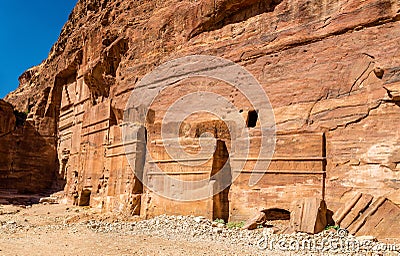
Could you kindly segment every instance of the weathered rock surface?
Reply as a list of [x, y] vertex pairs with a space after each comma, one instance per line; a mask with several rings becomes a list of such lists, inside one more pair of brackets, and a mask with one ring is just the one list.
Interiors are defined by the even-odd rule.
[[56, 151], [54, 134], [48, 136], [39, 133], [34, 125], [34, 120], [30, 119], [26, 119], [26, 114], [14, 110], [12, 106], [4, 101], [0, 100], [0, 189], [0, 197], [5, 200], [11, 202], [23, 202], [30, 199], [25, 200], [21, 198], [17, 200], [16, 195], [29, 193], [30, 194], [46, 192], [57, 186], [56, 164]]
[[323, 231], [327, 225], [327, 208], [326, 204], [323, 200], [316, 198], [303, 198], [305, 199], [298, 200], [291, 215], [291, 227], [295, 232], [299, 232], [313, 234], [319, 233]]
[[14, 114], [12, 105], [9, 104], [2, 100], [0, 100], [0, 136], [3, 136], [11, 132], [15, 129], [16, 121], [15, 115]]
[[348, 202], [341, 208], [337, 212], [333, 217], [336, 223], [342, 227], [347, 229], [350, 234], [363, 237], [371, 236], [371, 235], [381, 240], [395, 238], [399, 237], [400, 228], [397, 224], [400, 217], [400, 207], [387, 198], [383, 197], [374, 198], [372, 195], [359, 193], [352, 200]]
[[[226, 217], [228, 201], [230, 218], [243, 219], [260, 210], [277, 207], [290, 211], [289, 204], [299, 197], [322, 196], [333, 211], [360, 191], [377, 195], [394, 194], [400, 187], [400, 136], [398, 126], [400, 114], [399, 102], [400, 68], [400, 3], [396, 0], [330, 0], [318, 1], [296, 0], [247, 1], [237, 0], [164, 1], [80, 0], [45, 62], [20, 76], [20, 87], [5, 98], [21, 112], [30, 111], [23, 133], [0, 139], [2, 155], [0, 169], [6, 166], [1, 184], [18, 184], [21, 179], [12, 169], [31, 173], [30, 187], [44, 189], [39, 185], [54, 179], [54, 172], [61, 173], [66, 180], [65, 194], [71, 203], [76, 192], [80, 195], [80, 205], [90, 204], [108, 210], [125, 211], [135, 215], [141, 210], [150, 216], [167, 211], [172, 214], [189, 213], [215, 217], [212, 213], [216, 208], [220, 216]], [[223, 57], [242, 65], [257, 78], [268, 95], [274, 109], [278, 132], [298, 148], [282, 145], [270, 168], [278, 173], [269, 174], [254, 188], [248, 187], [246, 173], [238, 177], [238, 181], [216, 199], [224, 204], [215, 206], [209, 201], [178, 205], [171, 201], [164, 201], [145, 189], [136, 177], [146, 168], [141, 155], [135, 153], [141, 151], [145, 144], [143, 133], [139, 131], [133, 150], [136, 157], [135, 176], [128, 164], [123, 149], [121, 129], [125, 105], [138, 80], [163, 62], [191, 54], [205, 54]], [[160, 140], [159, 125], [166, 110], [174, 101], [185, 94], [205, 88], [227, 98], [246, 114], [253, 110], [243, 96], [224, 83], [199, 79], [179, 84], [161, 93], [153, 107], [154, 115], [147, 125], [149, 142]], [[229, 140], [222, 125], [212, 118], [205, 118], [192, 122], [187, 139], [195, 146], [197, 132], [215, 130], [215, 138], [226, 142], [226, 151], [220, 153], [220, 162], [229, 151]], [[164, 160], [160, 143], [151, 145], [150, 152], [156, 152]], [[201, 167], [207, 177], [212, 171], [212, 162]], [[175, 163], [164, 165], [166, 171], [178, 169]], [[302, 134], [318, 137], [309, 141]], [[195, 170], [187, 168], [183, 171], [189, 174]], [[297, 158], [289, 159], [293, 152]], [[257, 125], [252, 134], [257, 135]], [[295, 144], [297, 138], [304, 142]]]
[[266, 214], [263, 212], [258, 212], [254, 217], [247, 221], [246, 222], [243, 227], [243, 229], [253, 230], [258, 228], [261, 224], [261, 226], [266, 222], [267, 218]]

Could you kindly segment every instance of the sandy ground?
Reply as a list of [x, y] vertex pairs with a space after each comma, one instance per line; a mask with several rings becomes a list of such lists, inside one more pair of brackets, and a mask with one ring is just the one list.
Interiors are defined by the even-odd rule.
[[[224, 255], [272, 255], [276, 256], [291, 255], [331, 255], [335, 256], [348, 255], [365, 255], [372, 256], [379, 255], [400, 256], [400, 250], [374, 253], [369, 251], [362, 252], [342, 253], [335, 251], [330, 252], [292, 251], [261, 251], [253, 241], [259, 241], [257, 236], [263, 233], [262, 229], [253, 231], [239, 230], [230, 230], [212, 227], [212, 223], [204, 219], [205, 223], [193, 217], [175, 216], [162, 216], [149, 220], [142, 221], [137, 217], [125, 217], [99, 213], [95, 209], [60, 205], [48, 205], [38, 204], [30, 207], [5, 205], [0, 205], [0, 255], [34, 256], [39, 255], [43, 256], [74, 255], [94, 255], [98, 256], [109, 255], [150, 255], [186, 255], [190, 256], [205, 255], [215, 256]], [[288, 238], [297, 239], [303, 239], [327, 238], [328, 231], [316, 235], [312, 237], [306, 234], [293, 234]], [[279, 221], [270, 224], [279, 229], [289, 224]], [[243, 239], [238, 239], [243, 235]]]
[[1, 255], [246, 255], [246, 252], [239, 253], [235, 250], [227, 248], [221, 248], [217, 245], [201, 244], [193, 244], [185, 242], [162, 240], [157, 238], [139, 237], [134, 237], [127, 235], [117, 237], [106, 234], [96, 234], [92, 232], [81, 232], [72, 234], [66, 230], [59, 232], [47, 232], [34, 234], [30, 233], [7, 236], [7, 237], [2, 236], [0, 240]]
[[244, 248], [238, 248], [234, 245], [230, 246], [207, 242], [198, 242], [194, 243], [190, 242], [164, 239], [139, 235], [135, 235], [115, 233], [97, 233], [83, 226], [75, 225], [69, 225], [65, 226], [65, 223], [74, 223], [82, 221], [86, 219], [98, 219], [112, 222], [113, 218], [95, 213], [92, 209], [76, 208], [68, 207], [64, 205], [35, 205], [30, 208], [2, 205], [0, 208], [0, 255], [114, 255], [252, 255]]

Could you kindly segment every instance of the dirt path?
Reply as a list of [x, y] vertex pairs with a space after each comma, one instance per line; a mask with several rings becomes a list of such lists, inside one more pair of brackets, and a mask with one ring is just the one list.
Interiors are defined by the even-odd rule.
[[230, 248], [223, 248], [217, 245], [212, 245], [205, 243], [191, 243], [179, 241], [172, 241], [156, 238], [137, 236], [106, 234], [97, 234], [93, 232], [82, 231], [77, 233], [72, 233], [68, 231], [55, 231], [51, 232], [40, 232], [35, 234], [29, 233], [7, 236], [1, 235], [0, 241], [1, 255], [99, 255], [195, 255], [250, 255], [243, 251], [239, 252]]
[[192, 242], [138, 235], [127, 234], [119, 232], [99, 233], [82, 226], [67, 223], [75, 223], [90, 219], [106, 219], [112, 222], [112, 217], [96, 214], [92, 209], [72, 208], [62, 205], [35, 205], [31, 208], [8, 206], [0, 206], [0, 255], [53, 255], [158, 255], [253, 255], [244, 248], [238, 248], [234, 245], [229, 246], [213, 242]]

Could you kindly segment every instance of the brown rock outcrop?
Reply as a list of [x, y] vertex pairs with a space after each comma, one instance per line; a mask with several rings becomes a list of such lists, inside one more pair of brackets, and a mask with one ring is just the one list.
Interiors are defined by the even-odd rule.
[[[34, 121], [26, 118], [26, 114], [14, 110], [11, 105], [1, 100], [0, 105], [0, 167], [0, 197], [2, 197], [3, 191], [7, 191], [9, 202], [18, 201], [20, 203], [25, 201], [19, 201], [11, 195], [22, 194], [31, 194], [48, 192], [49, 193], [57, 186], [56, 163], [56, 157], [55, 136], [47, 137], [39, 133], [34, 125]], [[29, 201], [29, 197], [25, 200]]]
[[[31, 184], [42, 184], [54, 177], [54, 171], [62, 173], [66, 180], [65, 194], [72, 203], [74, 193], [79, 193], [81, 205], [89, 204], [107, 210], [126, 211], [133, 214], [141, 213], [149, 216], [163, 212], [179, 214], [198, 214], [211, 217], [226, 217], [243, 220], [262, 209], [279, 208], [290, 211], [290, 203], [300, 196], [308, 197], [313, 196], [323, 197], [333, 211], [359, 192], [371, 193], [378, 196], [390, 193], [400, 188], [400, 135], [398, 130], [400, 65], [400, 3], [396, 0], [326, 0], [322, 1], [294, 0], [245, 1], [239, 0], [162, 1], [80, 0], [45, 62], [21, 75], [20, 87], [6, 98], [17, 110], [29, 113], [24, 133], [19, 135], [22, 144], [13, 146], [16, 142], [11, 137], [1, 144], [11, 146], [1, 149], [4, 155], [34, 159]], [[276, 173], [268, 173], [255, 188], [248, 187], [246, 172], [226, 191], [208, 201], [181, 204], [160, 198], [145, 188], [137, 178], [149, 168], [142, 155], [137, 154], [146, 145], [144, 130], [138, 130], [131, 153], [136, 155], [135, 170], [131, 170], [124, 154], [121, 130], [125, 106], [130, 94], [139, 80], [161, 63], [180, 57], [193, 54], [214, 55], [228, 59], [243, 66], [256, 77], [268, 95], [274, 109], [277, 128], [285, 142], [280, 146], [270, 168]], [[246, 114], [254, 111], [242, 95], [224, 83], [200, 79], [178, 84], [159, 95], [158, 100], [152, 107], [154, 114], [150, 123], [145, 124], [150, 152], [158, 154], [166, 171], [180, 169], [175, 163], [166, 163], [160, 141], [159, 125], [168, 106], [186, 93], [204, 88], [227, 98]], [[193, 120], [187, 131], [187, 143], [196, 147], [196, 134], [214, 129], [216, 139], [225, 143], [214, 165], [212, 161], [199, 168], [206, 177], [230, 152], [229, 139], [224, 131], [224, 127], [210, 116]], [[17, 177], [4, 176], [4, 184], [13, 184]], [[198, 177], [193, 169], [182, 168], [186, 175]], [[43, 144], [48, 154], [38, 153], [38, 146]], [[40, 135], [41, 142], [23, 134]], [[256, 142], [258, 124], [251, 130]]]
[[296, 206], [291, 216], [291, 220], [290, 227], [293, 231], [314, 234], [322, 232], [327, 225], [327, 208], [326, 204], [323, 200], [316, 198], [304, 198], [296, 202]]
[[246, 229], [251, 230], [257, 229], [261, 224], [261, 226], [266, 222], [267, 218], [266, 214], [263, 212], [259, 212], [259, 213], [249, 220], [245, 223], [242, 229]]
[[400, 217], [400, 207], [387, 198], [383, 197], [374, 198], [372, 195], [359, 193], [352, 200], [348, 202], [341, 208], [337, 212], [333, 217], [336, 223], [342, 228], [347, 229], [350, 234], [358, 236], [364, 236], [371, 235], [381, 240], [389, 240], [395, 238], [399, 238], [400, 227], [397, 224]]
[[9, 104], [2, 100], [0, 100], [0, 136], [3, 136], [11, 132], [15, 129], [16, 121], [15, 115], [14, 115], [13, 111], [13, 107]]

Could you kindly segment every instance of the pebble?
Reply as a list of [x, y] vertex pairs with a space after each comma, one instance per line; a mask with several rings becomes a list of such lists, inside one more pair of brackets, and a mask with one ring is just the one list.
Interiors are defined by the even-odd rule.
[[217, 225], [218, 228], [224, 228], [225, 226], [225, 224], [219, 223]]
[[358, 235], [357, 240], [364, 241], [376, 241], [376, 238], [373, 236], [359, 236]]

